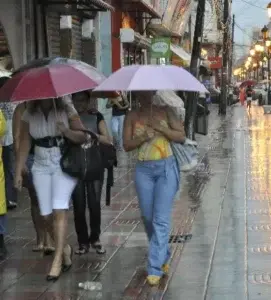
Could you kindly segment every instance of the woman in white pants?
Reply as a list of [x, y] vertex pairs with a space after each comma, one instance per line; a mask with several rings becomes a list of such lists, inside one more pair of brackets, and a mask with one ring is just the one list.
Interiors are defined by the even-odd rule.
[[22, 117], [21, 132], [21, 142], [19, 155], [16, 159], [16, 170], [15, 185], [20, 190], [22, 186], [22, 173], [32, 144], [34, 144], [34, 163], [32, 169], [33, 181], [38, 198], [41, 216], [42, 214], [49, 232], [55, 243], [55, 254], [51, 269], [47, 277], [47, 281], [56, 281], [59, 277], [61, 273], [69, 270], [72, 264], [72, 247], [66, 244], [67, 213], [72, 192], [76, 185], [77, 180], [62, 172], [60, 165], [61, 154], [59, 143], [63, 136], [71, 140], [76, 143], [84, 143], [88, 137], [79, 129], [83, 129], [80, 119], [74, 108], [70, 107], [66, 109], [65, 102], [61, 99], [55, 99], [56, 110], [52, 99], [31, 101]]

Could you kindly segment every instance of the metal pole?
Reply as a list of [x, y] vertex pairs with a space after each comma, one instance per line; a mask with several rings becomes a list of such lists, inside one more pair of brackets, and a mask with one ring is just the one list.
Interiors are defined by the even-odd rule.
[[229, 77], [228, 82], [231, 83], [232, 81], [232, 69], [233, 61], [234, 45], [234, 38], [235, 22], [235, 15], [233, 15], [232, 24], [232, 29], [231, 46], [231, 54], [229, 64]]
[[[195, 28], [194, 33], [192, 53], [191, 57], [190, 70], [191, 74], [198, 78], [199, 67], [199, 63], [201, 51], [201, 41], [203, 32], [204, 22], [205, 0], [198, 1]], [[197, 107], [197, 93], [192, 93], [188, 93], [187, 102], [186, 113], [185, 124], [185, 128], [186, 134], [189, 139], [195, 139], [195, 123]]]
[[229, 0], [224, 0], [224, 7], [223, 22], [224, 26], [223, 31], [223, 54], [222, 75], [222, 79], [221, 94], [221, 98], [219, 110], [219, 114], [226, 115], [227, 101], [227, 81], [228, 75], [227, 77], [228, 65], [228, 56], [229, 52], [228, 41], [228, 33], [229, 7]]

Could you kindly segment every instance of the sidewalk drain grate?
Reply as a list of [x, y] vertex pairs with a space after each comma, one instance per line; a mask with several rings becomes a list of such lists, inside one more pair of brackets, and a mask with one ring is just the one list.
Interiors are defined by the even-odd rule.
[[185, 235], [171, 235], [169, 239], [169, 243], [183, 243], [192, 239], [192, 234], [187, 234]]
[[255, 209], [251, 210], [251, 208], [248, 212], [249, 215], [269, 215], [269, 209]]
[[271, 253], [271, 245], [265, 245], [261, 246], [249, 248], [249, 251], [252, 253], [269, 254]]
[[130, 220], [117, 220], [113, 223], [116, 225], [135, 225], [139, 223], [139, 221], [137, 218], [136, 220], [132, 219]]
[[253, 284], [271, 284], [271, 274], [269, 273], [253, 273], [248, 275], [248, 281]]
[[271, 231], [271, 226], [270, 224], [266, 224], [264, 225], [253, 225], [248, 227], [249, 231]]

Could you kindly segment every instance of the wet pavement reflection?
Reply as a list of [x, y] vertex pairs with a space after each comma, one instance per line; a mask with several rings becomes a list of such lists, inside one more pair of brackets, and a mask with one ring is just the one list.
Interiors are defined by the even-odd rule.
[[[242, 108], [238, 107], [232, 109], [226, 118], [217, 117], [217, 106], [211, 107], [210, 132], [208, 136], [198, 136], [198, 140], [202, 162], [193, 173], [183, 177], [183, 187], [175, 202], [173, 213], [171, 248], [172, 252], [170, 274], [163, 279], [158, 287], [152, 288], [146, 284], [146, 270], [147, 241], [142, 225], [133, 184], [133, 169], [135, 162], [134, 156], [119, 152], [119, 165], [116, 176], [116, 182], [112, 191], [113, 199], [110, 207], [103, 206], [102, 240], [107, 250], [106, 255], [100, 256], [92, 252], [84, 256], [74, 258], [72, 270], [63, 276], [55, 283], [45, 282], [45, 276], [50, 266], [51, 257], [45, 257], [31, 251], [34, 241], [34, 232], [30, 217], [29, 200], [24, 192], [17, 210], [9, 214], [9, 225], [7, 243], [9, 254], [6, 260], [0, 263], [0, 300], [69, 299], [103, 299], [107, 300], [164, 299], [168, 300], [189, 299], [193, 300], [202, 299], [237, 299], [236, 295], [245, 289], [245, 271], [252, 280], [271, 280], [268, 276], [264, 275], [269, 270], [265, 260], [263, 270], [255, 264], [249, 265], [249, 259], [252, 255], [261, 257], [261, 252], [268, 253], [270, 240], [269, 236], [264, 239], [253, 236], [258, 233], [267, 235], [271, 228], [269, 220], [269, 187], [270, 183], [269, 166], [270, 149], [268, 136], [271, 124], [271, 119], [263, 117], [260, 108], [253, 107], [251, 118], [246, 116]], [[101, 282], [103, 291], [87, 291], [78, 289], [78, 283], [86, 280]], [[72, 212], [69, 216], [69, 242], [76, 246]], [[231, 286], [235, 290], [229, 293], [223, 292], [234, 282]], [[261, 270], [262, 278], [255, 275], [257, 270]], [[221, 279], [226, 283], [221, 286]], [[246, 234], [246, 217], [248, 222]], [[248, 210], [244, 210], [247, 202]], [[253, 297], [250, 299], [266, 299]], [[250, 254], [249, 249], [254, 249]]]

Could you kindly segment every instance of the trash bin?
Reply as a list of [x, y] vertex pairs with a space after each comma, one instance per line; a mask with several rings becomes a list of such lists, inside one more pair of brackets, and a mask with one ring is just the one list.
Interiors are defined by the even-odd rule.
[[199, 98], [197, 106], [197, 110], [195, 126], [195, 132], [202, 135], [207, 135], [208, 133], [208, 122], [209, 116], [210, 110], [209, 112], [208, 106], [206, 102], [206, 98]]

